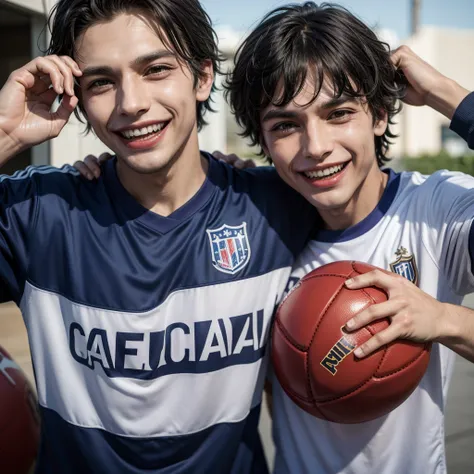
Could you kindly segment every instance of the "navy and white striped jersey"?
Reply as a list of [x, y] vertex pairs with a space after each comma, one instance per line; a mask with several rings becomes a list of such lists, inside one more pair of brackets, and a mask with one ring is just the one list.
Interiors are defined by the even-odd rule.
[[315, 220], [312, 207], [279, 179], [272, 168], [238, 171], [211, 158], [207, 180], [193, 198], [167, 218], [142, 208], [125, 190], [116, 176], [116, 160], [108, 161], [98, 181], [84, 181], [73, 168], [31, 168], [12, 177], [0, 177], [0, 301], [14, 300], [21, 307], [29, 337], [42, 417], [42, 441], [36, 472], [52, 474], [119, 473], [213, 473], [265, 473], [266, 468], [257, 429], [262, 387], [265, 374], [265, 348], [273, 310], [285, 288], [295, 256], [302, 250]]

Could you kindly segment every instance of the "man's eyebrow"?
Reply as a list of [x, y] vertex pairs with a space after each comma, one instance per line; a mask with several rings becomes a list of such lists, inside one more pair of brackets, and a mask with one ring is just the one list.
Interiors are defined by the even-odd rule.
[[350, 103], [354, 103], [358, 102], [356, 97], [351, 96], [346, 94], [342, 94], [341, 96], [337, 97], [335, 97], [322, 104], [321, 103], [321, 108], [324, 109], [329, 109], [340, 106], [341, 105], [348, 102]]
[[264, 115], [262, 119], [262, 123], [263, 122], [269, 121], [276, 118], [281, 119], [293, 119], [297, 117], [297, 113], [293, 111], [286, 111], [281, 109], [275, 108], [268, 110]]
[[159, 59], [171, 57], [176, 59], [176, 53], [169, 50], [160, 50], [155, 52], [143, 55], [133, 60], [132, 66], [142, 66], [142, 65]]
[[106, 66], [95, 66], [93, 67], [87, 67], [82, 71], [82, 75], [81, 78], [87, 77], [89, 76], [108, 75], [112, 75], [114, 70], [110, 67]]
[[[262, 119], [262, 123], [269, 121], [273, 119], [293, 119], [297, 117], [298, 113], [294, 111], [287, 111], [282, 109], [276, 108], [272, 108], [265, 113]], [[321, 108], [325, 110], [334, 108], [339, 106], [345, 103], [355, 103], [358, 101], [356, 97], [349, 96], [349, 95], [344, 94], [340, 96], [330, 99], [321, 105]]]
[[[167, 50], [160, 50], [155, 52], [143, 55], [134, 59], [131, 63], [132, 67], [138, 67], [153, 61], [163, 58], [167, 57], [171, 57], [175, 58], [177, 56], [174, 52]], [[112, 67], [106, 66], [92, 66], [90, 67], [86, 67], [82, 72], [82, 77], [95, 76], [104, 75], [108, 76], [113, 75], [114, 71]]]

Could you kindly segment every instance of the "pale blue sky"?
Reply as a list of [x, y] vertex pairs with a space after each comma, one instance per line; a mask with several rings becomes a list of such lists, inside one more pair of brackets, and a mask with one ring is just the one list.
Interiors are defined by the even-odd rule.
[[[341, 0], [338, 2], [356, 14], [372, 27], [377, 26], [394, 30], [401, 41], [408, 36], [410, 25], [410, 8], [411, 0]], [[259, 18], [275, 7], [290, 2], [282, 0], [200, 0], [211, 17], [216, 27], [228, 25], [239, 31], [245, 32], [251, 28]], [[421, 13], [421, 23], [427, 25], [435, 25], [448, 27], [469, 28], [474, 28], [474, 0], [421, 0], [422, 4]], [[302, 3], [300, 0], [294, 3]]]

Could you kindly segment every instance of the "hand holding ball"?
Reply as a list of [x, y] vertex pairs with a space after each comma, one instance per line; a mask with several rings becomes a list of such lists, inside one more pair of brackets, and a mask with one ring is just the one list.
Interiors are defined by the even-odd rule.
[[355, 290], [347, 289], [344, 284], [348, 278], [374, 270], [373, 266], [359, 262], [339, 261], [321, 267], [308, 274], [297, 283], [278, 308], [272, 336], [272, 361], [277, 378], [288, 396], [302, 409], [319, 418], [340, 423], [359, 423], [383, 416], [405, 401], [422, 379], [428, 365], [431, 345], [398, 340], [362, 359], [355, 358], [353, 352], [356, 348], [389, 324], [387, 319], [377, 321], [353, 332], [346, 332], [344, 327], [348, 320], [367, 307], [387, 300], [387, 296], [382, 290], [372, 287]]

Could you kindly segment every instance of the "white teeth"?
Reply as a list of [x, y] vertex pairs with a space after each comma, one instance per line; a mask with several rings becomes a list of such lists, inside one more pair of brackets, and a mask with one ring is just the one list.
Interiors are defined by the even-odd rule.
[[160, 131], [165, 127], [166, 123], [162, 122], [162, 123], [150, 125], [151, 126], [140, 128], [142, 129], [134, 129], [128, 130], [121, 132], [122, 136], [123, 136], [128, 139], [132, 138], [146, 135]]
[[330, 176], [342, 170], [344, 166], [343, 164], [335, 166], [331, 167], [330, 167], [323, 170], [311, 171], [304, 172], [305, 176], [312, 179], [318, 178], [322, 178]]

